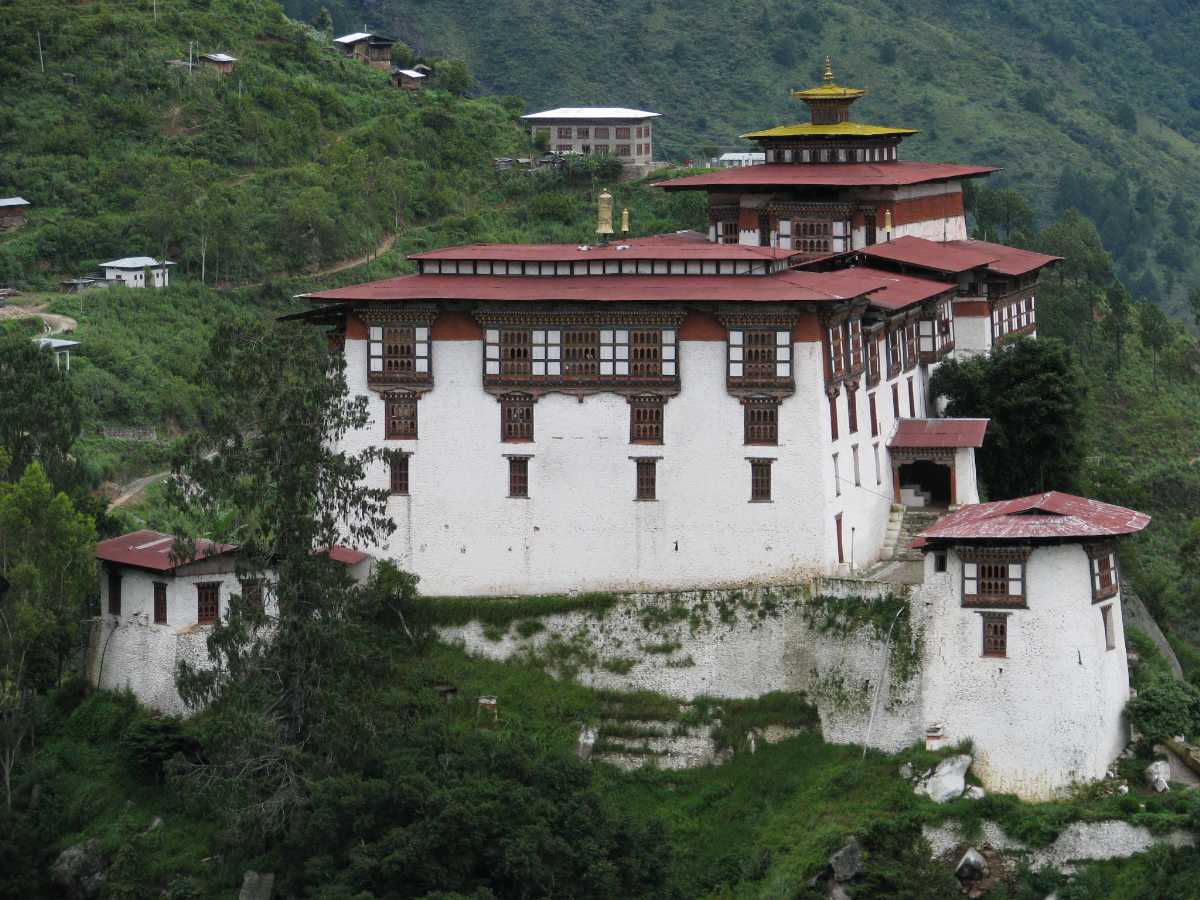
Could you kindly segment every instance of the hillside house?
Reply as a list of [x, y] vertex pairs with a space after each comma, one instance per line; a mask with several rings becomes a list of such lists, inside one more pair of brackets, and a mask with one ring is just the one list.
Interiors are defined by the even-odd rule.
[[422, 90], [428, 83], [432, 74], [432, 69], [422, 64], [417, 64], [410, 68], [392, 67], [392, 81], [396, 87], [407, 90]]
[[532, 138], [544, 140], [547, 150], [559, 154], [610, 154], [619, 158], [630, 176], [640, 176], [648, 173], [652, 166], [653, 155], [652, 122], [662, 114], [642, 110], [612, 107], [571, 107], [554, 109], [523, 115], [522, 119], [530, 125]]
[[712, 161], [712, 167], [719, 168], [731, 168], [763, 164], [766, 160], [766, 152], [741, 151], [743, 152], [727, 152], [722, 154], [716, 159]]
[[334, 43], [340, 47], [344, 53], [348, 57], [387, 71], [392, 70], [391, 50], [396, 41], [395, 39], [372, 33], [360, 32], [342, 36], [334, 39]]
[[31, 204], [22, 197], [17, 197], [0, 198], [0, 232], [14, 230], [26, 224], [26, 211]]
[[44, 336], [33, 339], [35, 343], [40, 347], [54, 353], [56, 365], [70, 372], [70, 356], [71, 350], [80, 346], [80, 342], [63, 338]]
[[169, 284], [169, 268], [175, 265], [173, 261], [164, 260], [160, 261], [151, 257], [141, 256], [118, 259], [100, 264], [100, 271], [104, 280], [113, 284], [120, 284], [132, 288], [166, 288]]
[[[170, 535], [145, 529], [98, 543], [95, 556], [101, 565], [101, 614], [93, 625], [87, 661], [87, 675], [92, 685], [112, 689], [130, 688], [141, 701], [166, 713], [181, 713], [186, 710], [174, 686], [175, 664], [183, 659], [200, 668], [209, 665], [206, 643], [212, 624], [228, 615], [231, 598], [237, 595], [259, 605], [270, 619], [277, 609], [273, 573], [249, 581], [238, 578], [236, 545], [197, 540], [194, 559], [176, 559], [176, 540]], [[365, 553], [338, 546], [329, 555], [335, 562], [345, 565], [356, 582], [367, 579], [372, 562]]]
[[203, 67], [223, 75], [232, 73], [237, 62], [237, 58], [222, 52], [202, 54], [198, 57], [198, 63]]

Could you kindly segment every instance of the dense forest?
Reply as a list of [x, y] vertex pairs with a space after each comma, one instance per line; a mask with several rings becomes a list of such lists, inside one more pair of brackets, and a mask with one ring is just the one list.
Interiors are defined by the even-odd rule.
[[1192, 59], [1200, 28], [1193, 3], [1181, 0], [1145, 6], [1110, 0], [999, 0], [888, 2], [757, 0], [718, 4], [623, 0], [503, 0], [474, 7], [467, 17], [456, 0], [285, 0], [287, 10], [305, 20], [327, 8], [345, 31], [367, 26], [395, 35], [423, 52], [463, 57], [486, 92], [521, 95], [530, 109], [582, 105], [623, 105], [660, 111], [657, 152], [663, 159], [703, 158], [708, 148], [749, 149], [739, 134], [804, 118], [788, 91], [816, 84], [824, 56], [832, 55], [838, 81], [869, 90], [853, 111], [860, 121], [921, 129], [902, 150], [908, 158], [1003, 166], [993, 183], [1013, 187], [1028, 196], [1043, 227], [1063, 209], [1076, 206], [1095, 222], [1132, 293], [1180, 311], [1188, 285], [1200, 282], [1190, 249], [1196, 237], [1200, 187], [1193, 176], [1200, 162], [1200, 78]]
[[[471, 240], [579, 240], [589, 235], [596, 191], [617, 175], [600, 162], [527, 174], [493, 169], [492, 158], [527, 147], [517, 116], [531, 105], [625, 101], [665, 112], [662, 150], [679, 159], [797, 113], [785, 91], [813, 80], [818, 57], [832, 52], [843, 80], [871, 88], [862, 117], [923, 128], [908, 157], [1000, 162], [1007, 170], [968, 197], [973, 230], [1064, 256], [1038, 294], [1041, 341], [943, 378], [958, 412], [991, 416], [999, 427], [981, 453], [980, 472], [994, 496], [1025, 488], [1032, 477], [1151, 513], [1154, 524], [1122, 551], [1123, 569], [1166, 630], [1188, 678], [1165, 689], [1167, 664], [1136, 634], [1139, 727], [1151, 735], [1200, 734], [1200, 470], [1200, 351], [1194, 337], [1200, 294], [1189, 288], [1196, 215], [1187, 166], [1196, 167], [1200, 79], [1184, 61], [1196, 24], [1184, 8], [1126, 15], [1113, 4], [823, 4], [745, 3], [715, 11], [676, 4], [498, 2], [472, 11], [438, 0], [404, 5], [291, 1], [298, 23], [262, 0], [31, 1], [4, 7], [0, 124], [0, 192], [34, 200], [29, 227], [0, 237], [0, 280], [25, 292], [13, 302], [77, 318], [80, 347], [69, 375], [32, 347], [27, 319], [0, 325], [0, 634], [0, 897], [60, 897], [49, 872], [60, 851], [92, 840], [107, 869], [102, 897], [232, 897], [247, 870], [276, 872], [276, 895], [331, 898], [718, 897], [819, 896], [809, 881], [852, 833], [867, 852], [856, 896], [960, 897], [948, 868], [930, 863], [920, 825], [991, 818], [1035, 847], [1049, 843], [1075, 819], [1121, 819], [1157, 830], [1200, 827], [1196, 792], [1156, 795], [1137, 787], [1150, 749], [1120, 764], [1134, 791], [1026, 805], [1004, 795], [938, 807], [895, 777], [898, 766], [937, 761], [918, 747], [895, 756], [824, 744], [813, 731], [706, 770], [626, 773], [574, 759], [579, 728], [620, 706], [631, 727], [677, 715], [679, 706], [653, 694], [619, 697], [548, 676], [539, 662], [492, 664], [431, 640], [430, 629], [454, 611], [419, 597], [419, 583], [392, 569], [359, 590], [300, 553], [293, 588], [309, 601], [282, 642], [249, 642], [244, 608], [215, 646], [238, 676], [224, 686], [193, 679], [187, 688], [211, 707], [188, 722], [152, 715], [126, 695], [87, 691], [77, 672], [82, 620], [96, 609], [95, 539], [145, 525], [190, 534], [221, 535], [236, 508], [263, 539], [286, 527], [313, 539], [323, 499], [299, 473], [331, 465], [321, 440], [273, 443], [271, 429], [253, 430], [241, 454], [210, 462], [203, 450], [255, 419], [354, 409], [311, 333], [269, 324], [301, 291], [409, 271], [406, 252]], [[1195, 851], [1161, 849], [1131, 860], [1086, 866], [1074, 877], [1015, 871], [990, 896], [1063, 899], [1189, 896], [1199, 876]], [[344, 61], [331, 47], [326, 5], [339, 26], [390, 28], [454, 78], [418, 95], [394, 90], [383, 73]], [[51, 297], [53, 282], [113, 256], [146, 252], [181, 261], [171, 289]], [[222, 500], [223, 520], [166, 490], [110, 515], [97, 484], [171, 466]], [[704, 201], [632, 182], [613, 188], [639, 235], [699, 225]], [[813, 725], [803, 696], [723, 705], [731, 746], [762, 721]], [[190, 46], [239, 57], [233, 77], [167, 67]], [[468, 702], [442, 702], [435, 685], [503, 696], [503, 716], [484, 724]], [[156, 425], [163, 440], [141, 443], [96, 435], [99, 425]], [[283, 672], [299, 682], [303, 720], [277, 717]], [[491, 610], [496, 628], [535, 628], [528, 602]], [[712, 76], [713, 46], [734, 78]], [[371, 496], [347, 494], [343, 501], [369, 509]], [[1036, 377], [1040, 390], [1003, 392]]]

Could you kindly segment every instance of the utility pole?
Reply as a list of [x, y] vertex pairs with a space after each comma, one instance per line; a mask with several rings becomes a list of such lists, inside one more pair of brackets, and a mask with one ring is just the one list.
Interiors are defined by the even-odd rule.
[[44, 74], [44, 61], [42, 45], [40, 34], [40, 28], [37, 32], [37, 40], [41, 73]]
[[193, 41], [189, 41], [189, 52], [188, 67], [189, 79], [191, 78], [193, 69]]
[[153, 0], [153, 9], [154, 21], [157, 25], [157, 0]]

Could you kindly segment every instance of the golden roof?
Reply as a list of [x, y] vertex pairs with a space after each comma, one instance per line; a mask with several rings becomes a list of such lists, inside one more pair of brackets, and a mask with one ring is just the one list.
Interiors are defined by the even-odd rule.
[[778, 126], [769, 129], [743, 134], [741, 137], [751, 139], [801, 137], [858, 137], [901, 136], [919, 133], [915, 129], [880, 126], [854, 122], [843, 122], [823, 125], [807, 123]]
[[838, 86], [834, 82], [831, 58], [827, 56], [825, 60], [825, 66], [822, 86], [804, 90], [792, 91], [792, 97], [806, 101], [821, 101], [854, 100], [860, 98], [867, 92], [863, 89]]

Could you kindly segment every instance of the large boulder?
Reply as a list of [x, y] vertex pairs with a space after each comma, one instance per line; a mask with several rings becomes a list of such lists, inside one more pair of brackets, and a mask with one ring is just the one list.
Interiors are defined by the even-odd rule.
[[973, 758], [968, 755], [956, 755], [943, 760], [936, 768], [925, 786], [928, 796], [938, 803], [945, 803], [962, 795], [966, 786], [965, 777]]
[[105, 880], [106, 863], [97, 839], [91, 839], [67, 848], [60, 854], [52, 866], [51, 875], [53, 883], [61, 889], [64, 896], [70, 900], [92, 900], [99, 897]]
[[989, 873], [989, 866], [982, 854], [974, 848], [968, 848], [955, 869], [956, 876], [962, 881], [977, 881], [987, 877]]
[[237, 900], [271, 900], [273, 893], [274, 873], [260, 873], [253, 871], [245, 871], [242, 885]]
[[1170, 763], [1164, 760], [1158, 760], [1150, 764], [1145, 771], [1146, 782], [1158, 792], [1166, 792], [1170, 790], [1169, 785], [1171, 774]]
[[852, 836], [842, 848], [832, 855], [829, 861], [836, 882], [843, 882], [851, 880], [861, 874], [863, 870], [863, 850], [857, 838]]

